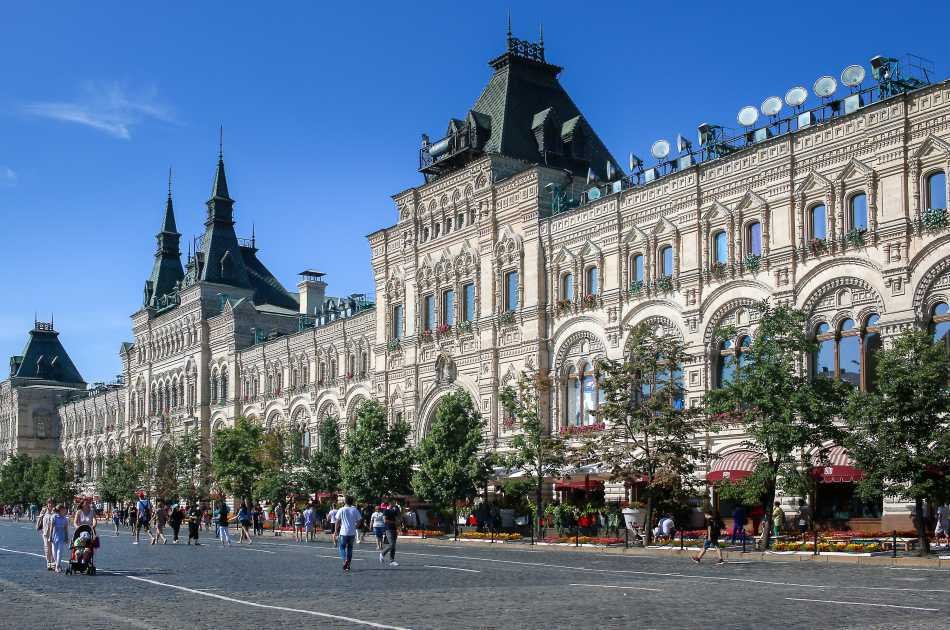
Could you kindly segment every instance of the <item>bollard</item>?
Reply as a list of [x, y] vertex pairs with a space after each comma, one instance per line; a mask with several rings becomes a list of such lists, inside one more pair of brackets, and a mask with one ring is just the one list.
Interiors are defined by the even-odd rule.
[[575, 547], [579, 547], [579, 540], [578, 538], [579, 534], [579, 530], [576, 525], [575, 528]]
[[817, 530], [815, 531], [814, 532], [814, 546], [813, 555], [817, 556], [819, 555], [818, 542], [818, 534]]
[[892, 541], [893, 548], [892, 551], [892, 557], [895, 558], [897, 557], [897, 535], [896, 530], [893, 530]]
[[490, 527], [491, 537], [490, 543], [493, 544], [494, 544], [494, 526]]
[[742, 535], [742, 552], [744, 555], [747, 551], [746, 550], [746, 540], [747, 538], [745, 530], [743, 528]]
[[625, 533], [624, 539], [625, 549], [629, 549], [628, 531], [629, 531], [627, 527], [625, 525], [624, 530], [624, 535]]
[[684, 530], [680, 530], [680, 550], [683, 551], [684, 549]]

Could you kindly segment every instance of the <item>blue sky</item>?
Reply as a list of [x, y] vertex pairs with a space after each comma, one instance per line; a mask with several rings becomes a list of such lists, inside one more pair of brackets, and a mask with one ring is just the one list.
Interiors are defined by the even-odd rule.
[[483, 1], [479, 3], [305, 2], [136, 3], [5, 2], [0, 23], [0, 209], [0, 283], [6, 295], [0, 306], [0, 357], [20, 353], [35, 311], [44, 319], [53, 312], [64, 343], [87, 381], [108, 380], [119, 371], [118, 343], [131, 338], [129, 317], [141, 304], [142, 284], [149, 273], [171, 165], [179, 231], [188, 236], [200, 233], [216, 157], [219, 124], [225, 127], [225, 154], [240, 236], [248, 235], [254, 222], [262, 259], [291, 290], [302, 268], [327, 271], [331, 293], [373, 292], [366, 234], [395, 221], [391, 195], [420, 182], [416, 153], [422, 131], [439, 137], [450, 117], [464, 116], [490, 75], [486, 61], [503, 51], [506, 11], [511, 10], [516, 36], [533, 40], [543, 19], [548, 60], [565, 67], [561, 81], [621, 164], [629, 151], [647, 156], [652, 141], [681, 132], [693, 138], [697, 124], [706, 121], [734, 126], [738, 108], [814, 80], [880, 53], [898, 56], [910, 51], [934, 60], [938, 80], [947, 77], [950, 57], [945, 48], [950, 2], [852, 3], [601, 2], [584, 12], [576, 3]]

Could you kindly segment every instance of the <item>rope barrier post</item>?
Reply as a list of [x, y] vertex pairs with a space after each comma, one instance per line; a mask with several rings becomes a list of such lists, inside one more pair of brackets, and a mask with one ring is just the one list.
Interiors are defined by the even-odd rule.
[[629, 549], [629, 542], [628, 533], [629, 531], [627, 527], [624, 527], [624, 541], [625, 549]]
[[818, 539], [818, 534], [817, 530], [813, 532], [814, 538], [814, 550], [813, 555], [817, 556], [818, 554], [819, 556]]
[[535, 543], [535, 536], [533, 518], [529, 512], [528, 517], [528, 522], [530, 533], [530, 544], [533, 546]]
[[684, 546], [684, 530], [680, 530], [680, 550], [683, 551], [685, 547]]
[[892, 557], [895, 558], [897, 557], [897, 535], [896, 530], [897, 529], [893, 530], [892, 539], [892, 546], [893, 544], [892, 553]]
[[746, 533], [744, 527], [743, 528], [741, 537], [742, 541], [742, 552], [743, 554], [747, 553], [746, 546], [747, 538]]
[[579, 547], [579, 530], [577, 526], [575, 525], [574, 530], [575, 528], [575, 547]]

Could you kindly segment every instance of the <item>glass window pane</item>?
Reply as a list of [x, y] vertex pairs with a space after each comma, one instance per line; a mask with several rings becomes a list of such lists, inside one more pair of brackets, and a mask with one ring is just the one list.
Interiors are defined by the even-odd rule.
[[727, 262], [728, 254], [728, 250], [727, 237], [725, 232], [718, 232], [714, 238], [714, 242], [715, 262], [724, 264]]
[[860, 339], [856, 336], [849, 336], [840, 338], [839, 345], [839, 366], [840, 378], [845, 381], [850, 383], [856, 387], [860, 387]]
[[636, 255], [633, 259], [633, 280], [643, 282], [644, 276], [644, 257], [641, 255]]
[[592, 374], [587, 372], [583, 378], [583, 424], [589, 424], [593, 422], [593, 417], [590, 412], [594, 407], [595, 393], [596, 387], [595, 380]]
[[877, 314], [872, 314], [867, 318], [866, 322], [866, 326], [876, 326], [880, 318]]
[[718, 358], [717, 373], [717, 387], [722, 388], [727, 384], [732, 382], [735, 372], [735, 366], [733, 358], [731, 355], [722, 355], [720, 354]]
[[941, 171], [933, 174], [928, 177], [928, 207], [932, 209], [945, 209], [947, 206], [946, 189], [946, 177], [945, 173]]
[[933, 325], [933, 338], [935, 342], [943, 343], [950, 346], [950, 322], [946, 321], [942, 322], [938, 322]]
[[518, 273], [513, 271], [505, 274], [505, 306], [507, 311], [515, 311], [518, 307]]
[[872, 391], [876, 389], [877, 377], [877, 365], [876, 354], [881, 346], [881, 339], [879, 334], [875, 333], [868, 333], [865, 337], [864, 343], [865, 357], [866, 385], [868, 390]]
[[865, 194], [861, 193], [853, 196], [850, 201], [850, 228], [853, 230], [867, 230], [867, 199]]
[[449, 326], [453, 326], [455, 323], [455, 295], [453, 290], [448, 290], [443, 293], [442, 312], [443, 310], [443, 323]]
[[430, 331], [434, 328], [435, 316], [435, 311], [434, 296], [428, 294], [424, 299], [424, 330]]
[[475, 318], [475, 287], [473, 283], [470, 283], [463, 286], [463, 299], [464, 303], [463, 310], [463, 315], [464, 321], [473, 321]]
[[576, 375], [573, 375], [569, 378], [566, 390], [566, 424], [580, 424], [580, 419], [578, 412], [578, 408], [580, 389], [580, 385]]
[[597, 267], [591, 267], [587, 272], [587, 293], [593, 295], [598, 293], [599, 287], [599, 272]]
[[574, 297], [574, 283], [573, 274], [568, 273], [563, 276], [562, 283], [562, 299], [570, 301], [573, 301]]
[[811, 219], [811, 238], [820, 240], [824, 240], [826, 237], [826, 207], [823, 205], [819, 205], [812, 208], [810, 213]]
[[815, 372], [816, 376], [834, 378], [834, 353], [835, 339], [827, 339], [819, 343], [819, 347], [815, 354], [814, 360]]
[[750, 254], [757, 255], [761, 255], [762, 248], [761, 245], [761, 223], [755, 222], [748, 225], [748, 249]]
[[661, 249], [660, 257], [661, 259], [661, 274], [665, 276], [672, 276], [673, 272], [673, 256], [672, 247], [667, 246]]
[[839, 330], [842, 332], [846, 332], [851, 330], [855, 328], [855, 324], [853, 320], [849, 319], [845, 319], [841, 324]]
[[819, 335], [828, 333], [831, 329], [827, 323], [820, 323], [816, 328], [816, 334]]
[[942, 316], [950, 314], [950, 306], [946, 303], [942, 302], [936, 304], [933, 308], [932, 312], [934, 316]]

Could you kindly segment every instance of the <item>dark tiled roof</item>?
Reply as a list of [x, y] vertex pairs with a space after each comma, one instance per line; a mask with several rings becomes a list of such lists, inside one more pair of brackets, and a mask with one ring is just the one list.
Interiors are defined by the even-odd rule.
[[53, 381], [64, 383], [85, 385], [85, 381], [81, 376], [58, 338], [58, 333], [51, 329], [42, 329], [38, 327], [30, 331], [30, 338], [23, 352], [16, 370], [11, 376], [19, 378]]
[[298, 311], [299, 303], [281, 284], [256, 256], [256, 249], [252, 247], [242, 247], [241, 252], [244, 264], [249, 278], [254, 289], [253, 300], [256, 305], [268, 304]]
[[145, 291], [144, 301], [147, 306], [156, 306], [159, 298], [174, 292], [176, 285], [185, 277], [180, 257], [180, 235], [177, 231], [171, 194], [169, 193], [166, 203], [162, 226], [162, 230], [156, 235], [157, 243], [157, 249], [153, 266]]
[[205, 223], [206, 230], [202, 240], [200, 255], [201, 267], [199, 280], [244, 288], [251, 288], [251, 284], [237, 238], [234, 230], [233, 209], [234, 201], [229, 197], [223, 159], [219, 158], [214, 180], [211, 199], [207, 201], [208, 217]]

